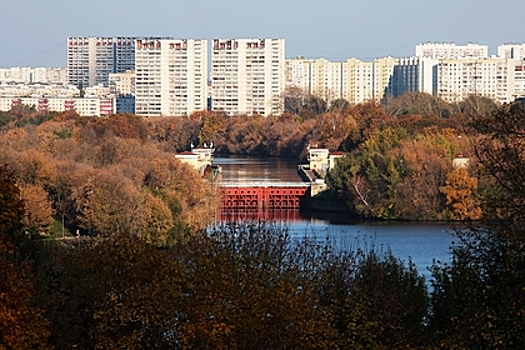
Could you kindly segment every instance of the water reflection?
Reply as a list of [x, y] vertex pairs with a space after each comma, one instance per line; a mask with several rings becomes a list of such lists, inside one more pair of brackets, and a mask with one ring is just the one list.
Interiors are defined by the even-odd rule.
[[271, 209], [257, 208], [259, 209], [237, 210], [220, 210], [217, 214], [217, 221], [220, 223], [225, 223], [234, 221], [237, 222], [264, 221], [275, 223], [291, 223], [304, 221], [305, 219], [301, 214], [300, 209]]
[[[385, 252], [390, 249], [394, 255], [405, 262], [411, 259], [416, 265], [419, 273], [429, 278], [430, 274], [428, 269], [436, 261], [449, 262], [451, 257], [449, 249], [454, 239], [453, 230], [445, 223], [385, 222], [377, 222], [357, 221], [347, 214], [313, 212], [303, 209], [295, 209], [277, 210], [259, 208], [250, 210], [220, 210], [216, 216], [218, 224], [227, 222], [266, 221], [277, 223], [286, 226], [293, 238], [298, 239], [305, 237], [318, 240], [323, 243], [327, 242], [338, 249], [361, 249], [365, 251], [375, 250], [379, 252]], [[270, 158], [238, 157], [216, 157], [213, 163], [222, 166], [222, 181], [229, 182], [251, 181], [256, 182], [270, 182], [281, 181], [292, 182], [301, 180], [297, 172], [297, 166], [298, 162], [290, 159]]]
[[222, 169], [221, 180], [225, 182], [247, 181], [256, 182], [270, 182], [281, 181], [285, 182], [302, 181], [297, 172], [298, 160], [282, 158], [272, 158], [246, 157], [236, 156], [224, 157], [216, 156], [212, 164], [220, 165]]

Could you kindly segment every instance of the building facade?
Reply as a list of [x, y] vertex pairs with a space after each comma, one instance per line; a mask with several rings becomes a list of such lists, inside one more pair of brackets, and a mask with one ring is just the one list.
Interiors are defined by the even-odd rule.
[[66, 69], [60, 68], [34, 67], [36, 68], [26, 67], [13, 67], [5, 69], [0, 69], [0, 83], [12, 83], [33, 84], [37, 83], [48, 84], [57, 84], [59, 83], [64, 84], [67, 82]]
[[136, 43], [135, 96], [135, 114], [148, 117], [171, 116], [185, 116], [197, 111], [205, 110], [207, 106], [207, 41], [191, 39], [138, 39]]
[[448, 102], [459, 102], [467, 98], [472, 95], [487, 97], [502, 103], [511, 101], [508, 84], [509, 78], [509, 61], [505, 59], [496, 58], [494, 59], [470, 59], [440, 60], [438, 66], [438, 84], [437, 96]]
[[285, 71], [284, 67], [285, 47], [284, 39], [213, 39], [211, 51], [211, 89], [210, 93], [212, 104], [210, 109], [230, 115], [251, 114], [259, 114], [265, 116], [282, 113], [284, 104], [282, 94], [285, 84]]
[[497, 55], [499, 58], [512, 59], [525, 59], [525, 44], [521, 43], [523, 44], [505, 44], [499, 45], [497, 51]]
[[328, 102], [338, 99], [343, 98], [343, 66], [342, 62], [332, 62], [322, 58], [310, 63], [310, 85], [309, 94], [311, 94], [321, 98]]
[[101, 98], [97, 97], [89, 98], [73, 98], [53, 97], [49, 98], [35, 97], [0, 97], [0, 111], [8, 111], [20, 105], [28, 106], [32, 108], [36, 111], [44, 114], [50, 112], [63, 112], [73, 110], [77, 112], [81, 116], [107, 116], [115, 113], [115, 103], [114, 99], [108, 98]]
[[302, 56], [298, 56], [297, 58], [293, 59], [289, 59], [285, 60], [285, 87], [289, 87], [298, 88], [305, 94], [310, 93], [311, 89], [311, 67], [314, 60], [310, 59], [303, 58]]
[[116, 113], [135, 113], [135, 83], [136, 75], [134, 71], [128, 70], [122, 73], [109, 73], [109, 88], [111, 95], [115, 96], [116, 102]]
[[476, 43], [469, 43], [466, 45], [457, 45], [454, 43], [442, 43], [426, 42], [428, 43], [417, 44], [415, 50], [415, 56], [434, 59], [457, 59], [461, 58], [470, 59], [479, 59], [488, 58], [488, 45], [480, 45]]
[[110, 73], [119, 73], [128, 70], [133, 70], [135, 65], [135, 37], [68, 37], [67, 42], [67, 75], [69, 84], [75, 85], [81, 89], [90, 86], [102, 84], [107, 86]]

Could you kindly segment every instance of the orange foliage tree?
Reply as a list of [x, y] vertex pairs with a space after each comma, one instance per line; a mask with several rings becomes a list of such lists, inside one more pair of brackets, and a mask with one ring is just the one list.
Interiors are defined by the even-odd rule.
[[440, 192], [445, 195], [448, 209], [448, 218], [454, 220], [479, 220], [481, 217], [481, 208], [479, 203], [475, 197], [475, 191], [477, 190], [478, 184], [477, 178], [470, 177], [467, 170], [464, 168], [457, 168], [448, 173], [445, 182], [445, 186], [440, 187]]

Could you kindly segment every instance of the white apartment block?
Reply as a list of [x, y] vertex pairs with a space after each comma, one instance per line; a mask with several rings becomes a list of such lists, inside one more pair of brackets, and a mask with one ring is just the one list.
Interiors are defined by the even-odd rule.
[[298, 88], [302, 90], [305, 95], [311, 93], [311, 67], [314, 60], [310, 59], [306, 59], [301, 56], [294, 59], [285, 60], [285, 86]]
[[378, 101], [382, 99], [389, 90], [394, 69], [399, 63], [399, 60], [391, 57], [386, 57], [384, 58], [375, 59], [373, 63], [374, 70], [373, 79], [373, 99]]
[[285, 84], [285, 71], [284, 67], [285, 47], [284, 39], [213, 39], [211, 53], [211, 88], [212, 110], [225, 113], [229, 115], [252, 114], [259, 114], [265, 116], [282, 113], [284, 105], [284, 100], [282, 94]]
[[466, 45], [457, 45], [454, 43], [438, 43], [426, 42], [428, 43], [417, 44], [415, 50], [415, 56], [434, 59], [459, 59], [463, 58], [467, 59], [488, 58], [488, 45], [481, 45], [474, 43], [469, 43]]
[[80, 92], [78, 88], [72, 85], [52, 84], [0, 84], [0, 97], [12, 97], [10, 98], [19, 97], [58, 97], [69, 98], [78, 97]]
[[116, 73], [134, 69], [135, 61], [134, 57], [135, 53], [135, 37], [68, 37], [67, 42], [67, 70], [68, 82], [82, 88], [100, 84], [108, 85], [108, 78], [110, 73]]
[[323, 99], [328, 102], [341, 98], [343, 98], [343, 64], [340, 62], [332, 62], [321, 58], [312, 62], [310, 66], [310, 88], [309, 93]]
[[22, 105], [30, 106], [40, 113], [55, 112], [62, 112], [72, 110], [76, 111], [81, 116], [101, 116], [115, 114], [115, 104], [113, 99], [99, 98], [68, 98], [56, 97], [50, 98], [28, 97], [15, 98], [11, 97], [0, 97], [0, 111], [8, 111], [17, 106]]
[[0, 83], [12, 83], [33, 84], [38, 83], [49, 84], [66, 83], [67, 80], [66, 75], [66, 70], [62, 68], [57, 68], [37, 67], [33, 68], [29, 67], [13, 67], [5, 69], [0, 69]]
[[285, 86], [299, 88], [304, 95], [314, 95], [323, 99], [329, 102], [336, 99], [342, 98], [343, 62], [332, 62], [322, 58], [314, 60], [297, 57], [298, 58], [285, 61]]
[[465, 99], [471, 95], [475, 95], [487, 97], [499, 102], [503, 103], [512, 101], [512, 93], [513, 89], [509, 85], [509, 79], [511, 71], [509, 65], [509, 60], [498, 58], [492, 59], [469, 59], [447, 60], [439, 60], [438, 69], [437, 96], [448, 102], [459, 102]]
[[135, 114], [147, 117], [172, 116], [185, 116], [197, 111], [205, 110], [207, 106], [207, 41], [190, 39], [137, 39], [135, 51]]
[[509, 92], [512, 96], [513, 99], [520, 98], [525, 98], [525, 59], [516, 59], [514, 60], [509, 60], [509, 79], [508, 83], [510, 91]]
[[354, 58], [349, 59], [345, 62], [331, 62], [324, 59], [310, 60], [300, 57], [295, 59], [286, 61], [286, 85], [300, 88], [306, 95], [311, 94], [321, 98], [328, 102], [342, 98], [353, 104], [359, 103], [370, 100], [380, 100], [388, 90], [394, 68], [397, 63], [396, 59], [389, 57], [377, 59], [372, 62], [364, 62]]

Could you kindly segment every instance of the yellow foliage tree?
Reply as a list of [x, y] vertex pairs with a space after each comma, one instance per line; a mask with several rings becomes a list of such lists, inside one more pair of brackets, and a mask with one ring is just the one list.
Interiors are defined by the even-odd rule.
[[448, 214], [449, 219], [456, 220], [478, 220], [481, 216], [481, 208], [474, 196], [474, 192], [478, 186], [477, 178], [470, 177], [467, 170], [464, 168], [458, 168], [451, 171], [447, 176], [445, 182], [445, 186], [440, 187], [440, 192], [446, 196], [446, 203], [449, 211]]

